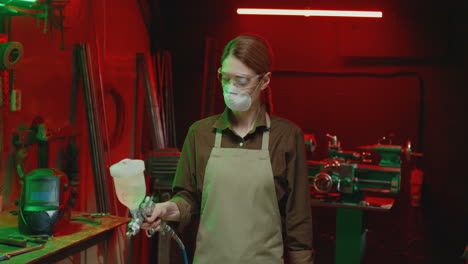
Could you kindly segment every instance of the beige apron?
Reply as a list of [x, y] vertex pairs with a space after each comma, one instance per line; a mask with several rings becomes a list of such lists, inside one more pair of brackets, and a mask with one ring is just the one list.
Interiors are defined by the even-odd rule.
[[[266, 263], [271, 264], [282, 263], [283, 247], [281, 228], [281, 222], [275, 189], [274, 180], [268, 148], [269, 134], [268, 130], [263, 133], [262, 150], [252, 150], [239, 148], [221, 148], [222, 131], [218, 129], [216, 133], [215, 144], [207, 164], [204, 179], [201, 206], [201, 216], [194, 259], [194, 263], [201, 264], [251, 264]], [[270, 128], [270, 120], [267, 114], [267, 127]]]

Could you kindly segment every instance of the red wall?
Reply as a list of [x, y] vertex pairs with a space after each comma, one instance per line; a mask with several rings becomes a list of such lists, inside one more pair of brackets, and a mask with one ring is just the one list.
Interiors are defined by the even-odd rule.
[[[74, 44], [83, 43], [90, 45], [93, 51], [100, 53], [100, 57], [93, 57], [101, 62], [104, 100], [106, 110], [108, 133], [112, 135], [116, 120], [115, 107], [108, 91], [111, 87], [124, 97], [126, 111], [119, 116], [125, 120], [124, 128], [126, 132], [110, 149], [107, 161], [108, 165], [130, 156], [130, 125], [133, 106], [134, 76], [134, 68], [135, 52], [149, 52], [149, 39], [137, 6], [133, 1], [124, 0], [112, 1], [72, 1], [65, 9], [65, 50], [60, 49], [61, 44], [58, 30], [52, 31], [55, 39], [51, 40], [50, 34], [43, 34], [42, 28], [36, 28], [36, 20], [31, 17], [15, 17], [12, 24], [11, 41], [20, 41], [24, 46], [24, 56], [15, 69], [15, 89], [22, 90], [23, 100], [23, 109], [18, 112], [4, 111], [4, 143], [3, 156], [10, 156], [14, 150], [10, 144], [12, 134], [21, 125], [28, 127], [34, 118], [39, 116], [46, 120], [46, 126], [53, 129], [61, 128], [69, 124], [70, 104], [77, 100], [77, 128], [80, 134], [78, 141], [80, 149], [80, 176], [81, 182], [76, 210], [95, 211], [94, 191], [84, 104], [81, 88], [78, 98], [71, 98], [72, 68], [72, 48]], [[3, 181], [6, 191], [5, 206], [11, 206], [19, 191], [8, 160], [4, 165]], [[60, 167], [57, 151], [66, 145], [64, 140], [51, 141], [51, 154], [49, 166]], [[27, 171], [35, 169], [35, 156], [30, 154]], [[111, 181], [108, 186], [113, 186]]]
[[[125, 0], [101, 1], [73, 0], [65, 9], [65, 49], [61, 50], [60, 36], [58, 30], [53, 30], [53, 40], [50, 34], [42, 34], [42, 28], [36, 28], [36, 20], [31, 17], [13, 17], [11, 40], [21, 42], [24, 46], [24, 56], [15, 69], [15, 89], [22, 90], [22, 110], [14, 113], [3, 108], [3, 128], [2, 170], [0, 181], [4, 186], [4, 208], [12, 208], [14, 200], [18, 198], [20, 187], [14, 171], [12, 160], [15, 150], [11, 144], [12, 133], [18, 130], [18, 126], [29, 127], [34, 118], [41, 117], [45, 120], [47, 127], [53, 129], [62, 128], [69, 124], [70, 105], [76, 101], [77, 122], [75, 127], [79, 133], [77, 143], [80, 150], [80, 184], [78, 188], [78, 199], [74, 210], [86, 212], [97, 212], [94, 183], [83, 95], [81, 87], [77, 98], [71, 95], [72, 75], [72, 46], [79, 43], [89, 45], [94, 53], [101, 55], [93, 58], [94, 62], [100, 62], [103, 88], [96, 87], [104, 99], [98, 103], [103, 109], [101, 117], [104, 137], [106, 128], [110, 138], [114, 133], [117, 119], [123, 123], [124, 133], [120, 135], [106, 151], [105, 162], [107, 167], [125, 158], [130, 157], [130, 132], [132, 121], [135, 81], [135, 53], [140, 52], [149, 52], [149, 38], [136, 1]], [[65, 140], [50, 141], [50, 167], [62, 168], [63, 157], [59, 152], [67, 145]], [[108, 177], [108, 187], [112, 196], [110, 200], [114, 209], [112, 213], [123, 216], [127, 215], [125, 208], [113, 197], [113, 181]], [[36, 154], [33, 147], [29, 152], [26, 168], [26, 172], [37, 168]], [[117, 109], [110, 93], [111, 88], [123, 98], [123, 107]], [[122, 253], [118, 250], [119, 254], [110, 253], [109, 259], [112, 263]], [[138, 257], [145, 256], [144, 248], [139, 251]], [[90, 253], [89, 258], [97, 257]], [[109, 247], [111, 253], [115, 247]]]

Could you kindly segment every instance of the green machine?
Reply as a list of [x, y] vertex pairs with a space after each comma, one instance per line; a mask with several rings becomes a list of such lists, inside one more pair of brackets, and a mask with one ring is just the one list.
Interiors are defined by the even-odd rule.
[[337, 207], [336, 223], [335, 264], [349, 264], [360, 263], [364, 248], [365, 235], [362, 224], [363, 216], [363, 211], [387, 211], [392, 208], [394, 200], [391, 196], [399, 193], [401, 181], [401, 157], [421, 156], [421, 154], [411, 152], [411, 142], [407, 142], [406, 146], [386, 144], [379, 144], [358, 147], [361, 152], [343, 151], [336, 135], [328, 135], [329, 139], [327, 157], [320, 161], [308, 160], [308, 171], [312, 202], [313, 206]]

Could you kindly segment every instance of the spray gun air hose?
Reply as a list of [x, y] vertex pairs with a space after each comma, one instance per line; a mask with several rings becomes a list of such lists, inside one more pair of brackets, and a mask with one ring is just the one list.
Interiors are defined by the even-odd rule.
[[[160, 232], [163, 236], [167, 234], [175, 240], [181, 249], [184, 257], [184, 263], [188, 264], [188, 259], [185, 247], [183, 243], [179, 237], [176, 233], [166, 222], [167, 221], [161, 221], [161, 227]], [[155, 231], [153, 230], [149, 230], [148, 233], [151, 237], [153, 235]]]

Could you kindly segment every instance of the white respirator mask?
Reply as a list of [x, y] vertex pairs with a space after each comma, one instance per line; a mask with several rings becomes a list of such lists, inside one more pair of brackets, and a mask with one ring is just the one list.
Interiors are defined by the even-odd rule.
[[[225, 103], [227, 107], [234, 111], [245, 111], [249, 110], [252, 104], [252, 99], [251, 95], [247, 92], [240, 89], [231, 82], [223, 87], [223, 94]], [[262, 82], [260, 80], [252, 94], [254, 94]]]

